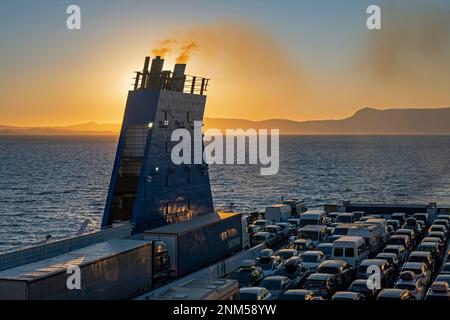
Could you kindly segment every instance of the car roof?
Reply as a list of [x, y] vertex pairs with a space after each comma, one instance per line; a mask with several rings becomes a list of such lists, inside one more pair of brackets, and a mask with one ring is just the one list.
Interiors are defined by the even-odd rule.
[[250, 259], [246, 259], [242, 261], [240, 267], [243, 268], [249, 268], [255, 266], [256, 264], [255, 260]]
[[383, 289], [380, 294], [379, 296], [388, 297], [398, 297], [402, 294], [404, 290], [402, 289], [390, 288], [388, 289]]
[[301, 239], [297, 239], [292, 242], [295, 243], [304, 243], [312, 241], [310, 239], [306, 239], [300, 238]]
[[403, 245], [388, 245], [384, 248], [387, 249], [399, 249], [404, 248]]
[[309, 251], [306, 251], [302, 253], [302, 256], [307, 255], [317, 255], [324, 254], [321, 251], [313, 250]]
[[422, 268], [425, 263], [421, 262], [407, 262], [403, 265], [402, 269], [407, 268]]
[[303, 227], [299, 230], [302, 231], [322, 231], [322, 230], [327, 228], [326, 225], [308, 225]]
[[334, 276], [330, 275], [332, 274], [318, 273], [312, 273], [314, 274], [310, 274], [307, 279], [314, 280], [326, 280]]
[[336, 298], [348, 298], [352, 299], [358, 296], [359, 296], [359, 294], [354, 292], [346, 291], [337, 291], [333, 297], [333, 299]]
[[392, 238], [399, 239], [403, 239], [410, 238], [406, 235], [398, 234], [393, 234], [390, 239], [394, 239]]
[[285, 276], [275, 275], [273, 276], [268, 276], [263, 279], [263, 281], [269, 280], [276, 281], [285, 281], [290, 279]]
[[362, 261], [360, 265], [365, 266], [375, 265], [379, 265], [383, 264], [387, 262], [385, 259], [366, 259]]
[[430, 252], [426, 251], [412, 251], [410, 255], [411, 256], [419, 256], [421, 257], [426, 256], [430, 256], [431, 254]]
[[322, 267], [326, 266], [327, 267], [331, 267], [340, 266], [344, 264], [345, 264], [345, 262], [341, 260], [325, 260], [319, 265]]
[[284, 252], [296, 252], [298, 251], [294, 249], [284, 248], [279, 250], [278, 249], [277, 253]]
[[270, 234], [269, 232], [261, 231], [256, 233], [252, 236], [254, 236], [259, 235], [266, 236]]
[[333, 245], [333, 243], [321, 243], [317, 245], [317, 248], [322, 247], [332, 247]]
[[376, 258], [381, 257], [382, 260], [383, 258], [384, 257], [396, 258], [398, 256], [394, 253], [386, 252], [380, 252], [382, 253], [378, 253], [376, 257]]
[[313, 293], [312, 291], [304, 289], [291, 289], [286, 291], [282, 294], [285, 295], [292, 295], [301, 296], [305, 295], [310, 294], [312, 295]]
[[243, 287], [245, 288], [240, 288], [240, 292], [243, 293], [251, 293], [256, 294], [264, 290], [266, 290], [265, 288], [261, 287]]
[[357, 279], [353, 281], [351, 285], [362, 285], [366, 286], [367, 284], [367, 280], [365, 279]]

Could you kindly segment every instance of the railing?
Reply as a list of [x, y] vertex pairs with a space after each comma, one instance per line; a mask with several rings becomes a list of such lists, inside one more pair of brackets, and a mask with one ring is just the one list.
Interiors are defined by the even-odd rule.
[[209, 79], [195, 76], [186, 75], [186, 76], [183, 93], [187, 93], [194, 94], [198, 94], [202, 95], [207, 91], [209, 83]]
[[128, 238], [131, 236], [132, 224], [126, 223], [119, 226], [101, 230], [96, 232], [76, 237], [53, 242], [11, 252], [0, 255], [0, 271], [22, 265], [31, 263], [63, 254], [75, 250], [108, 240], [120, 238]]

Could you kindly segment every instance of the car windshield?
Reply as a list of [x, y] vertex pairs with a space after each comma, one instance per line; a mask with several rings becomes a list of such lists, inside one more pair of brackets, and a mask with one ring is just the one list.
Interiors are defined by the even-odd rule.
[[266, 239], [266, 237], [262, 235], [255, 235], [254, 237], [253, 235], [253, 240], [258, 241], [265, 241]]
[[305, 300], [305, 297], [308, 295], [300, 294], [285, 294], [281, 296], [280, 300]]
[[282, 252], [278, 252], [277, 255], [278, 256], [282, 258], [282, 259], [286, 259], [286, 260], [293, 256], [294, 256], [294, 252], [288, 251], [284, 251]]
[[417, 276], [418, 275], [422, 274], [422, 270], [420, 269], [409, 267], [410, 268], [406, 268], [402, 269], [402, 273], [404, 271], [410, 271], [414, 272]]
[[265, 288], [268, 290], [280, 290], [281, 288], [282, 281], [281, 281], [277, 279], [265, 279], [261, 282], [260, 286]]
[[427, 261], [426, 256], [416, 256], [412, 255], [411, 257], [410, 255], [409, 261], [412, 262], [423, 262]]
[[445, 264], [442, 270], [443, 271], [450, 272], [450, 263], [446, 263], [448, 264]]
[[254, 224], [258, 226], [265, 226], [266, 222], [264, 221], [256, 221]]
[[416, 286], [414, 284], [402, 283], [401, 283], [394, 286], [398, 289], [405, 289], [410, 291], [414, 291], [416, 290]]
[[400, 238], [393, 238], [395, 239], [390, 239], [389, 243], [393, 245], [403, 245], [404, 243], [404, 239]]
[[302, 261], [308, 263], [313, 263], [317, 262], [317, 256], [315, 255], [306, 255], [302, 256]]
[[308, 288], [317, 288], [317, 287], [321, 288], [326, 287], [327, 283], [325, 280], [307, 279], [305, 282], [305, 286]]
[[348, 290], [350, 291], [358, 293], [362, 293], [364, 294], [368, 292], [369, 292], [369, 288], [368, 288], [367, 284], [363, 283], [365, 284], [355, 284], [351, 285], [350, 289]]
[[306, 248], [306, 243], [302, 242], [297, 242], [293, 244], [292, 247], [297, 249], [298, 250], [305, 250]]
[[389, 253], [393, 253], [397, 255], [398, 253], [399, 255], [399, 250], [398, 250], [394, 248], [387, 248], [382, 252]]
[[318, 250], [319, 250], [325, 254], [327, 254], [325, 255], [331, 254], [332, 250], [332, 247], [328, 246], [322, 246], [324, 247], [319, 247]]
[[341, 216], [338, 216], [337, 221], [343, 223], [352, 223], [352, 216], [343, 215], [339, 215]]
[[247, 284], [250, 282], [251, 270], [249, 269], [243, 269], [234, 273], [232, 278], [236, 280], [241, 284]]
[[348, 231], [348, 229], [346, 228], [335, 228], [333, 232], [333, 235], [347, 235]]
[[300, 237], [307, 239], [316, 240], [318, 240], [318, 232], [303, 231], [301, 232], [300, 233]]
[[328, 274], [338, 274], [339, 272], [338, 268], [330, 267], [323, 267], [319, 268], [318, 272]]
[[442, 282], [447, 282], [447, 283], [450, 288], [450, 275], [439, 275], [436, 279], [435, 281]]
[[243, 300], [256, 300], [256, 296], [257, 297], [256, 293], [240, 293], [239, 296], [240, 299]]

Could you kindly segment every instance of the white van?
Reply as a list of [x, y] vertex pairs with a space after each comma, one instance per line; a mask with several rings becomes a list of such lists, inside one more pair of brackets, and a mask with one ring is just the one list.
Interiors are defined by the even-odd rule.
[[369, 252], [366, 247], [364, 239], [362, 237], [348, 236], [343, 236], [334, 242], [333, 245], [331, 259], [334, 260], [341, 260], [345, 261], [355, 268], [359, 266], [359, 265], [363, 260], [368, 258]]
[[327, 227], [324, 225], [308, 225], [306, 226], [301, 228], [298, 233], [298, 238], [303, 239], [307, 239], [311, 240], [314, 246], [316, 246], [320, 243], [325, 242], [327, 242], [328, 238]]
[[347, 234], [349, 236], [362, 237], [365, 241], [366, 247], [371, 253], [375, 254], [379, 252], [381, 248], [381, 244], [378, 233], [378, 226], [371, 224], [356, 224], [349, 228]]
[[287, 221], [290, 217], [291, 219], [291, 207], [288, 205], [278, 204], [277, 204], [267, 207], [266, 207], [264, 216], [265, 220], [269, 220], [273, 222], [274, 223]]
[[[386, 244], [389, 239], [389, 235], [388, 226], [386, 220], [382, 218], [372, 218], [364, 221], [364, 224], [371, 224], [377, 226], [378, 230], [378, 235], [380, 242], [381, 240], [382, 245]], [[357, 222], [358, 225], [361, 222]]]
[[322, 225], [326, 224], [326, 212], [322, 210], [309, 210], [300, 215], [300, 226], [303, 227], [309, 225]]

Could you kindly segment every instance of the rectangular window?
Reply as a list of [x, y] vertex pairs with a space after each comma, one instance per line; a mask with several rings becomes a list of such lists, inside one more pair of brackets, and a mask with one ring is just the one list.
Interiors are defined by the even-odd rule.
[[354, 249], [352, 248], [346, 248], [345, 251], [345, 257], [354, 257]]
[[337, 257], [342, 257], [343, 255], [343, 248], [334, 248], [334, 253], [333, 255]]

